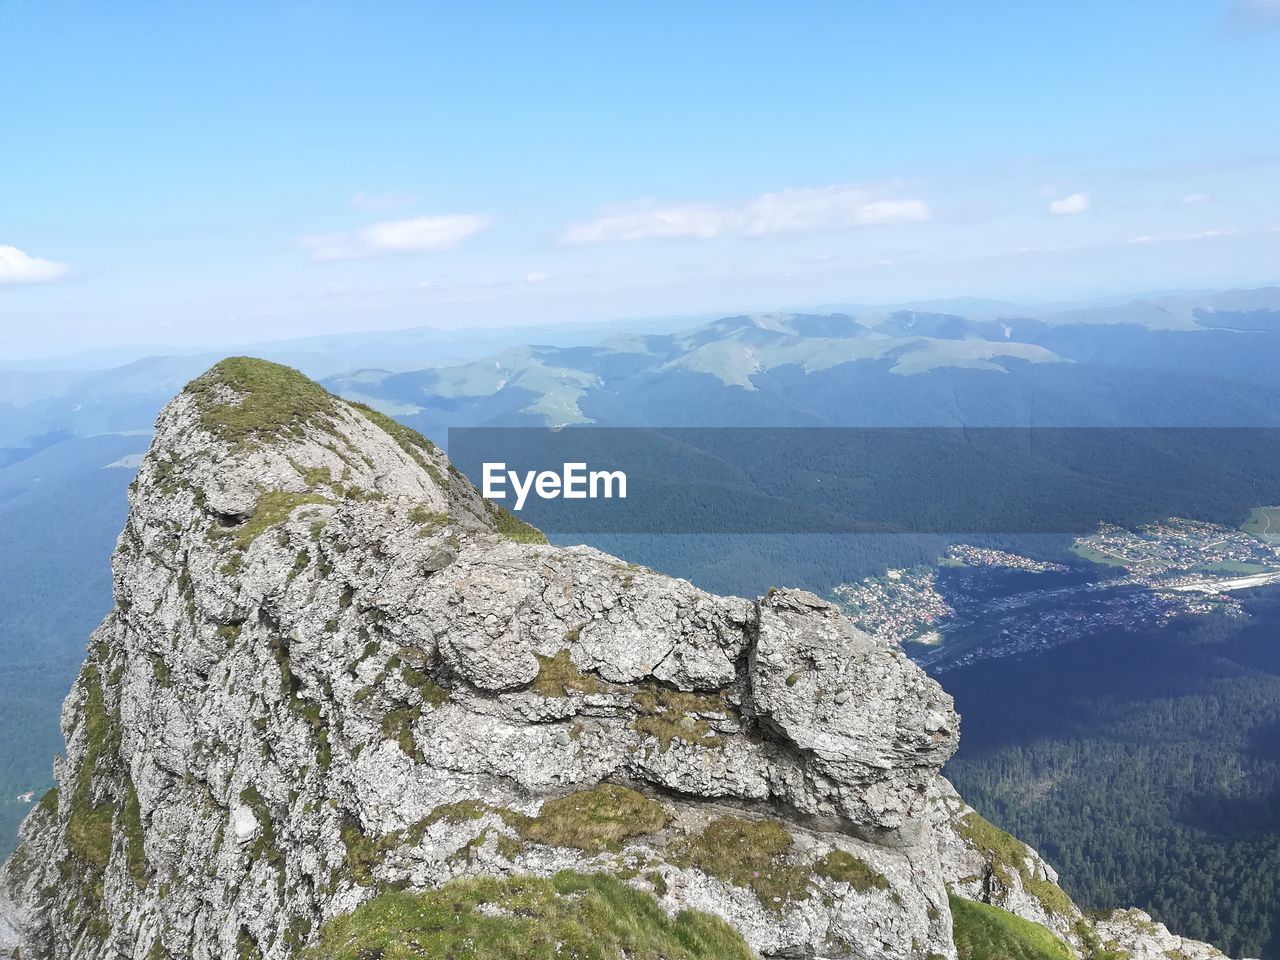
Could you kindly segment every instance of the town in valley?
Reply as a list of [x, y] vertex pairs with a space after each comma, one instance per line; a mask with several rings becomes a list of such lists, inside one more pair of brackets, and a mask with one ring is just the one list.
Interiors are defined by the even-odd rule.
[[967, 544], [952, 545], [937, 566], [919, 566], [835, 587], [832, 598], [860, 629], [897, 645], [935, 673], [987, 659], [1032, 654], [1101, 632], [1150, 630], [1179, 618], [1210, 615], [1243, 616], [1239, 592], [1280, 583], [1280, 507], [1259, 507], [1240, 528], [1173, 517], [1132, 529], [1104, 523], [1092, 534], [1075, 538], [1067, 556], [1048, 560], [1006, 550]]

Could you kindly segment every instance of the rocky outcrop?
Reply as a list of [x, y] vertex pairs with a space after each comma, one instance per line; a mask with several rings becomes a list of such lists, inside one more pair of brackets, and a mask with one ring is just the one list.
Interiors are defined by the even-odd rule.
[[938, 774], [958, 743], [952, 699], [898, 651], [857, 631], [825, 600], [782, 589], [756, 601], [719, 597], [584, 547], [555, 549], [515, 518], [485, 503], [429, 442], [375, 412], [338, 400], [287, 368], [238, 358], [197, 379], [165, 409], [130, 496], [130, 515], [113, 560], [116, 607], [92, 636], [86, 664], [62, 711], [67, 750], [53, 790], [24, 824], [22, 846], [0, 876], [0, 948], [24, 959], [292, 957], [314, 942], [324, 924], [388, 889], [430, 889], [464, 877], [608, 873], [651, 892], [668, 912], [693, 909], [722, 917], [765, 957], [955, 957], [947, 888], [1044, 923], [1082, 953], [1094, 949], [1091, 929], [1037, 856], [976, 818]]
[[1096, 932], [1105, 949], [1128, 955], [1134, 960], [1221, 960], [1223, 953], [1212, 946], [1183, 938], [1169, 932], [1163, 924], [1156, 922], [1145, 912], [1135, 909], [1116, 910], [1096, 921]]

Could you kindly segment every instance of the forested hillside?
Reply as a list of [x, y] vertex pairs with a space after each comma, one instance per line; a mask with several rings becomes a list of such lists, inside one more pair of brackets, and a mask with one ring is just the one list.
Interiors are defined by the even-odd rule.
[[1023, 662], [991, 661], [944, 676], [963, 717], [961, 748], [947, 770], [965, 797], [989, 818], [1034, 845], [1061, 871], [1063, 886], [1083, 905], [1100, 909], [1134, 902], [1183, 935], [1212, 941], [1234, 956], [1280, 957], [1280, 591], [1273, 588], [1245, 601], [1251, 619], [1188, 620], [1149, 635], [1111, 634], [1080, 641]]

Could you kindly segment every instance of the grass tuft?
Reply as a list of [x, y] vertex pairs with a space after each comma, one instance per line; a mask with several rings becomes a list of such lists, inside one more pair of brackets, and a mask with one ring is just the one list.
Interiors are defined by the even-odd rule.
[[818, 875], [837, 882], [847, 883], [860, 893], [865, 893], [871, 890], [887, 890], [891, 885], [886, 878], [860, 858], [840, 850], [833, 850], [818, 860], [814, 866], [814, 872]]
[[422, 454], [436, 450], [436, 445], [417, 431], [400, 423], [389, 416], [363, 403], [354, 401], [345, 401], [350, 406], [358, 410], [369, 420], [392, 437], [402, 449], [421, 464], [423, 464]]
[[327, 504], [333, 502], [322, 495], [310, 493], [294, 493], [283, 491], [269, 491], [261, 494], [250, 519], [232, 531], [235, 544], [241, 550], [247, 549], [251, 543], [270, 528], [287, 520], [294, 509], [305, 504]]
[[680, 866], [693, 867], [732, 885], [751, 889], [766, 908], [778, 911], [790, 903], [807, 899], [810, 893], [810, 874], [806, 866], [789, 861], [787, 855], [793, 843], [791, 835], [777, 823], [769, 820], [757, 821], [728, 816], [713, 821], [702, 834], [687, 837], [676, 847], [673, 862]]
[[448, 512], [434, 511], [424, 505], [420, 504], [411, 509], [409, 519], [419, 527], [419, 536], [429, 537], [452, 522]]
[[[508, 860], [516, 858], [525, 841], [595, 852], [620, 850], [627, 838], [661, 830], [669, 820], [662, 805], [628, 788], [604, 783], [595, 788], [546, 802], [537, 816], [532, 817], [470, 798], [438, 806], [428, 816], [407, 828], [378, 837], [367, 836], [354, 819], [348, 819], [339, 830], [346, 852], [346, 867], [351, 880], [363, 886], [375, 885], [374, 870], [392, 850], [420, 844], [432, 826], [443, 821], [456, 826], [481, 819], [492, 813], [521, 839], [499, 834], [498, 843]], [[467, 847], [484, 843], [492, 831], [486, 828]]]
[[571, 691], [586, 694], [598, 693], [605, 689], [600, 680], [593, 675], [582, 673], [573, 662], [568, 650], [562, 650], [553, 657], [536, 656], [539, 663], [539, 672], [532, 685], [532, 689], [541, 696], [554, 698], [567, 697]]
[[532, 818], [507, 815], [512, 824], [524, 839], [547, 845], [574, 848], [588, 851], [619, 850], [627, 838], [657, 832], [667, 824], [669, 818], [664, 808], [657, 802], [632, 789], [612, 784], [601, 784], [594, 788], [545, 802], [537, 816]]
[[1011, 886], [1013, 875], [1017, 875], [1026, 891], [1037, 899], [1048, 914], [1063, 916], [1072, 913], [1072, 903], [1066, 893], [1054, 883], [1034, 876], [1027, 863], [1030, 851], [1021, 841], [996, 827], [976, 812], [970, 812], [957, 822], [956, 831], [964, 839], [987, 857], [992, 871], [1005, 886]]
[[[336, 398], [318, 384], [292, 368], [251, 357], [233, 357], [220, 362], [190, 383], [186, 389], [197, 401], [201, 425], [212, 433], [234, 444], [262, 442], [287, 433], [298, 434], [304, 427], [322, 423], [336, 413]], [[227, 403], [219, 395], [226, 387], [239, 395], [238, 401]]]
[[754, 956], [739, 934], [717, 917], [688, 910], [669, 918], [653, 896], [605, 875], [586, 875], [565, 871], [549, 879], [524, 876], [505, 878], [481, 877], [455, 880], [423, 894], [385, 893], [323, 926], [318, 946], [302, 954], [303, 960], [364, 960], [381, 957], [387, 960], [434, 960], [447, 957], [488, 960], [749, 960]]
[[643, 736], [653, 737], [658, 740], [660, 752], [666, 752], [675, 739], [705, 747], [714, 748], [722, 745], [722, 740], [699, 714], [727, 714], [728, 708], [723, 698], [702, 694], [688, 693], [654, 685], [640, 691], [634, 696], [633, 703], [639, 714], [633, 725], [634, 729]]
[[77, 773], [66, 830], [66, 844], [72, 855], [98, 872], [104, 870], [110, 858], [113, 835], [114, 804], [107, 802], [93, 805], [93, 779], [99, 760], [111, 757], [118, 751], [120, 732], [106, 708], [99, 667], [90, 665], [83, 672], [86, 693], [82, 719], [86, 742], [85, 752]]
[[1072, 951], [1047, 928], [990, 905], [975, 902], [952, 895], [950, 901], [953, 923], [953, 935], [959, 960], [1075, 960]]
[[126, 796], [121, 812], [122, 826], [126, 844], [126, 860], [128, 871], [139, 890], [146, 887], [149, 875], [149, 871], [144, 849], [143, 830], [140, 814], [140, 807], [135, 787], [131, 780], [126, 779]]
[[490, 503], [491, 510], [497, 531], [501, 536], [509, 540], [520, 543], [545, 545], [549, 542], [543, 532], [518, 518], [508, 510]]

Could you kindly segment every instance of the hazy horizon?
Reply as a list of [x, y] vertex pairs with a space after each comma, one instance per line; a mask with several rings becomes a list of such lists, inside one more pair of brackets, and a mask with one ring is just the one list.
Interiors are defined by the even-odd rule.
[[[583, 332], [583, 343], [626, 332], [677, 331], [729, 316], [780, 313], [830, 313], [849, 309], [873, 311], [929, 307], [945, 312], [962, 310], [970, 303], [978, 305], [1004, 305], [1014, 311], [1000, 316], [1014, 317], [1018, 311], [1029, 314], [1116, 305], [1170, 297], [1191, 297], [1227, 292], [1210, 288], [1178, 288], [1120, 292], [1079, 299], [1018, 302], [997, 297], [955, 296], [905, 300], [892, 303], [855, 303], [851, 301], [706, 311], [701, 313], [585, 319], [549, 319], [543, 322], [438, 325], [414, 323], [375, 329], [341, 328], [283, 337], [268, 334], [256, 339], [227, 338], [187, 344], [139, 341], [66, 348], [26, 354], [20, 351], [4, 358], [11, 369], [32, 371], [44, 369], [91, 369], [98, 360], [103, 367], [112, 367], [148, 357], [216, 355], [231, 351], [288, 347], [300, 351], [311, 341], [323, 347], [326, 340], [350, 340], [356, 343], [376, 343], [378, 339], [418, 334], [425, 339], [438, 337], [444, 346], [467, 343], [469, 339], [508, 334], [510, 343], [496, 347], [494, 353], [518, 342], [534, 344], [520, 335]], [[1279, 288], [1280, 282], [1251, 284], [1229, 289], [1248, 290]]]

